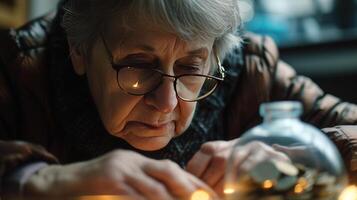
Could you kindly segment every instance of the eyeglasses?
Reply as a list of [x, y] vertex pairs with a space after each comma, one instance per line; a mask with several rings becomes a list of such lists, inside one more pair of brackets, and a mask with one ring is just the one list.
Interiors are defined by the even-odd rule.
[[171, 78], [173, 79], [174, 89], [178, 97], [184, 101], [193, 102], [201, 100], [207, 97], [213, 93], [219, 84], [219, 83], [223, 81], [225, 76], [225, 70], [220, 61], [219, 57], [215, 54], [216, 61], [218, 66], [219, 73], [221, 77], [217, 77], [209, 75], [200, 74], [184, 73], [176, 76], [167, 74], [155, 68], [141, 65], [123, 65], [115, 64], [113, 56], [102, 34], [101, 37], [107, 54], [113, 68], [117, 73], [117, 77], [116, 75], [118, 85], [121, 89], [128, 94], [138, 96], [146, 95], [155, 90], [162, 84], [164, 77]]

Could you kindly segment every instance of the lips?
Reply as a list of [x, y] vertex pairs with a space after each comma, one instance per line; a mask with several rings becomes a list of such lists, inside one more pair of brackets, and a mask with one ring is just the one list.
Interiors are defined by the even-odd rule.
[[137, 121], [131, 121], [127, 122], [126, 126], [128, 127], [132, 127], [136, 126], [141, 127], [145, 127], [151, 129], [156, 129], [161, 128], [167, 125], [167, 124], [171, 122], [169, 122], [157, 124], [153, 123], [149, 123]]
[[161, 128], [165, 126], [169, 123], [171, 122], [162, 123], [160, 124], [156, 124], [141, 122], [137, 122], [149, 127], [150, 128], [154, 129]]
[[158, 124], [150, 123], [135, 121], [131, 121], [126, 124], [125, 128], [129, 134], [132, 134], [141, 137], [158, 137], [166, 135], [166, 134], [174, 128], [174, 122], [172, 121], [167, 122]]

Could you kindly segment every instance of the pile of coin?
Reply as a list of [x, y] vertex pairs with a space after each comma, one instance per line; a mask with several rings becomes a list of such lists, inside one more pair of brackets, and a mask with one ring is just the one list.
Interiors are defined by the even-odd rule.
[[271, 160], [265, 161], [258, 164], [248, 173], [240, 177], [235, 188], [236, 191], [227, 199], [264, 200], [336, 200], [341, 189], [341, 180], [339, 180], [334, 176], [326, 172], [320, 172], [318, 171], [299, 164], [293, 164], [289, 162]]

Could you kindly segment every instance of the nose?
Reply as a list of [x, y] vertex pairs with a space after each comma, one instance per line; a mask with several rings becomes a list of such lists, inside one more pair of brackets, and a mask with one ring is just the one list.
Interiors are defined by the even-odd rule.
[[176, 107], [178, 103], [178, 101], [174, 87], [173, 81], [174, 81], [172, 78], [168, 77], [164, 77], [163, 81], [162, 82], [158, 88], [157, 88], [152, 92], [144, 96], [145, 103], [153, 107], [160, 112], [167, 113], [169, 113], [173, 111]]

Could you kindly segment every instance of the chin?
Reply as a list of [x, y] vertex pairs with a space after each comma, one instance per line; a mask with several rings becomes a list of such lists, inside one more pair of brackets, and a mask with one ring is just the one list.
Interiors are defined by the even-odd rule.
[[170, 141], [173, 138], [171, 137], [152, 137], [148, 138], [141, 138], [139, 139], [137, 138], [133, 140], [131, 140], [127, 138], [122, 138], [127, 142], [136, 149], [144, 151], [154, 151], [159, 150], [167, 146], [167, 145]]
[[146, 151], [154, 151], [159, 150], [167, 146], [171, 139], [175, 137], [177, 134], [176, 124], [174, 122], [168, 123], [159, 127], [150, 126], [140, 122], [131, 122], [127, 123], [123, 130], [115, 133], [113, 135], [120, 138], [124, 140], [128, 143], [133, 147], [139, 150]]

